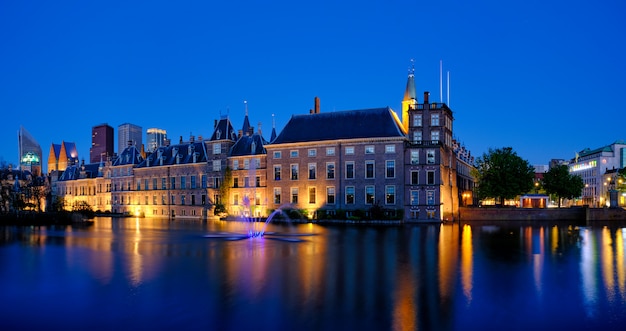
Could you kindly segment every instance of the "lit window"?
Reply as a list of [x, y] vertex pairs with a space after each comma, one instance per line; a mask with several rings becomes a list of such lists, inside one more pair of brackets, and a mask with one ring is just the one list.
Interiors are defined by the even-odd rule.
[[390, 186], [386, 186], [385, 191], [386, 189], [386, 204], [395, 204], [395, 186], [389, 185]]
[[368, 204], [373, 204], [375, 200], [375, 191], [374, 186], [366, 186], [365, 189], [365, 203]]
[[419, 203], [419, 191], [415, 190], [411, 190], [410, 193], [410, 204], [413, 205], [418, 205]]
[[427, 191], [427, 205], [434, 205], [435, 203], [435, 192], [433, 191]]

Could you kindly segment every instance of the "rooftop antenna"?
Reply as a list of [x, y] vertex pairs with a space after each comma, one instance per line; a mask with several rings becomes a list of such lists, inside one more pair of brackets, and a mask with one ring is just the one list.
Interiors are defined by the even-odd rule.
[[450, 106], [450, 71], [447, 71], [447, 102], [449, 108]]
[[440, 102], [443, 102], [442, 91], [442, 60], [440, 60], [440, 78], [439, 76], [440, 80], [439, 84], [440, 90]]
[[247, 100], [244, 100], [245, 110], [245, 116], [248, 116], [248, 109]]
[[275, 114], [272, 114], [272, 128], [275, 128]]
[[409, 68], [409, 73], [410, 75], [414, 75], [415, 68], [414, 67], [414, 59], [411, 59], [410, 62], [411, 62], [411, 66]]

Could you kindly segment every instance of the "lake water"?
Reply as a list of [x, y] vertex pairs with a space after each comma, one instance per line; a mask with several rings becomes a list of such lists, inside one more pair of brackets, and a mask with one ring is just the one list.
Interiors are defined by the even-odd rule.
[[237, 235], [246, 234], [245, 224], [219, 221], [195, 222], [98, 218], [91, 227], [24, 228], [0, 226], [0, 329], [5, 330], [121, 330], [461, 330], [626, 330], [626, 228], [618, 226], [577, 226], [563, 222], [545, 223], [461, 224], [384, 226], [291, 224], [270, 224], [265, 237], [237, 240]]

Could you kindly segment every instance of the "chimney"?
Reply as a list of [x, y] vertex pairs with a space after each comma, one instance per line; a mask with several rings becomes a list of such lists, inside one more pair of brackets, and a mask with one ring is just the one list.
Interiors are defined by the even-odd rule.
[[191, 134], [189, 142], [192, 143], [195, 141], [195, 137], [192, 135]]
[[424, 104], [428, 104], [429, 102], [429, 93], [430, 92], [426, 91], [424, 93]]
[[182, 136], [179, 136], [179, 144], [182, 144], [183, 143], [183, 139]]
[[238, 130], [238, 138], [241, 138], [243, 135], [243, 130]]
[[198, 135], [198, 141], [201, 142], [203, 141], [203, 139], [202, 135]]
[[320, 112], [320, 101], [319, 97], [316, 96], [314, 99], [314, 110], [315, 114], [319, 114]]
[[262, 132], [261, 127], [262, 123], [260, 122], [258, 122], [258, 129], [257, 131], [259, 135], [262, 135]]

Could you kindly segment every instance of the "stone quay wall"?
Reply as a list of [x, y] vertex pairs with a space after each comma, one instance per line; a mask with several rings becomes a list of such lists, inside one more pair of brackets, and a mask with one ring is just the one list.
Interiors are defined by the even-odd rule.
[[510, 208], [506, 207], [502, 208], [490, 207], [462, 207], [459, 211], [459, 219], [462, 221], [541, 221], [564, 220], [597, 221], [626, 221], [626, 210], [619, 208], [593, 208], [583, 207], [561, 208]]

